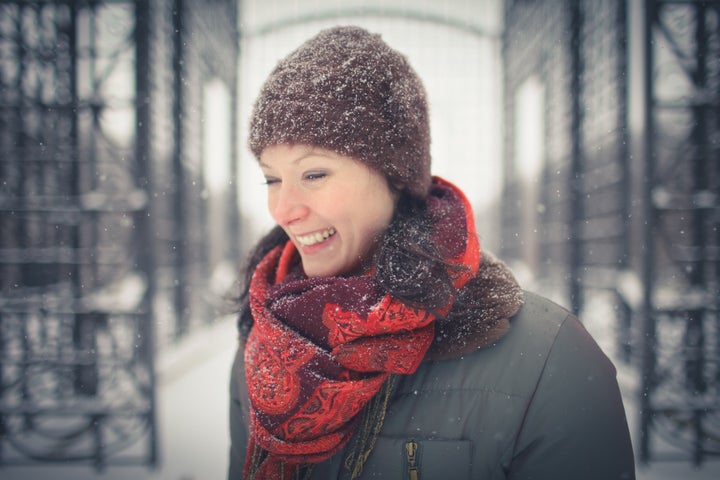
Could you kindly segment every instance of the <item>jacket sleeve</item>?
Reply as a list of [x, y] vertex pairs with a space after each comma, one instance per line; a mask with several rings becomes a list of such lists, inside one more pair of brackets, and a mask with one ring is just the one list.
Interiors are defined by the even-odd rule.
[[574, 316], [570, 315], [565, 320], [557, 335], [525, 415], [515, 446], [511, 463], [508, 467], [508, 478], [515, 480], [528, 479], [557, 479], [614, 480], [635, 478], [634, 457], [625, 413], [614, 367], [585, 329]]
[[242, 477], [246, 450], [248, 442], [247, 423], [247, 409], [243, 407], [240, 391], [241, 377], [244, 378], [243, 350], [242, 346], [238, 349], [232, 369], [230, 385], [230, 402], [229, 423], [231, 444], [228, 471], [228, 480], [240, 480]]

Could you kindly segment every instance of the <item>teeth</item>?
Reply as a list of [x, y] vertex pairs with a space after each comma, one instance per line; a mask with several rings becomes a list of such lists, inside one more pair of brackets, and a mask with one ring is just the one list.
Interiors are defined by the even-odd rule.
[[318, 243], [323, 241], [327, 239], [331, 236], [335, 234], [335, 228], [330, 228], [319, 232], [318, 232], [302, 236], [296, 236], [297, 241], [302, 245], [306, 246], [310, 246]]

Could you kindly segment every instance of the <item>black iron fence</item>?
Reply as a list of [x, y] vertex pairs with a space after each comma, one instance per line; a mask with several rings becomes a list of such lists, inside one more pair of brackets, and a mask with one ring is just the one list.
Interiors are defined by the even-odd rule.
[[639, 309], [642, 392], [640, 397], [641, 419], [641, 459], [648, 460], [661, 450], [653, 447], [663, 441], [681, 447], [697, 465], [709, 455], [720, 455], [720, 254], [720, 25], [720, 2], [673, 2], [656, 0], [645, 2], [645, 50], [644, 65], [647, 78], [644, 109], [645, 132], [643, 173], [646, 180], [643, 191], [644, 219], [643, 248], [639, 263], [643, 288], [642, 303]]
[[[227, 135], [226, 159], [203, 158], [203, 128], [214, 93], [233, 106], [237, 60], [236, 2], [155, 1], [0, 1], [0, 464], [82, 461], [100, 467], [111, 463], [157, 463], [154, 357], [156, 350], [215, 318], [217, 294], [208, 287], [208, 280], [223, 261], [237, 262], [231, 242], [236, 233], [234, 189], [221, 185], [209, 190], [205, 165], [214, 160], [227, 163], [225, 185], [234, 185], [234, 139]], [[207, 221], [209, 204], [224, 213], [219, 219]], [[230, 133], [235, 122], [232, 113], [221, 117]], [[213, 235], [228, 240], [213, 244]], [[225, 89], [205, 88], [220, 83]]]
[[[616, 301], [619, 356], [636, 369], [640, 385], [636, 405], [640, 415], [638, 454], [641, 461], [684, 459], [698, 464], [720, 454], [720, 340], [718, 306], [720, 299], [720, 142], [720, 2], [714, 1], [570, 1], [507, 2], [504, 48], [508, 162], [503, 219], [504, 257], [527, 264], [545, 286], [552, 285], [580, 313], [588, 296], [611, 291]], [[527, 111], [523, 93], [530, 78], [541, 85], [533, 94], [542, 99], [543, 113], [537, 124], [542, 136], [539, 174], [530, 183], [522, 177], [523, 116]], [[531, 235], [521, 235], [529, 218], [537, 227]]]

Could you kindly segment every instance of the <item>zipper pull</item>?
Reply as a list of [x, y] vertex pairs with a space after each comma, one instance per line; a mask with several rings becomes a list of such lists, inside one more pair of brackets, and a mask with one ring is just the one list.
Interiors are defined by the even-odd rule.
[[408, 480], [419, 480], [419, 467], [417, 463], [417, 453], [418, 445], [415, 440], [411, 440], [407, 442], [406, 441], [405, 446], [407, 463], [408, 471]]

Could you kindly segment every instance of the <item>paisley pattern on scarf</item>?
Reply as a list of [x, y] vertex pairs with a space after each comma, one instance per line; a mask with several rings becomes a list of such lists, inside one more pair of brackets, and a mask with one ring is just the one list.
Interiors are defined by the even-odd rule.
[[[251, 404], [251, 437], [248, 447], [244, 478], [265, 479], [290, 479], [295, 466], [323, 462], [342, 449], [353, 435], [360, 413], [391, 374], [411, 374], [418, 368], [434, 338], [434, 316], [431, 312], [411, 307], [383, 292], [373, 280], [372, 275], [308, 278], [298, 272], [295, 247], [289, 241], [285, 246], [274, 249], [258, 264], [250, 284], [250, 303], [254, 321], [245, 349], [246, 376]], [[467, 266], [454, 280], [458, 289], [476, 274], [480, 262], [480, 250], [469, 204], [457, 187], [435, 177], [428, 206], [431, 217], [437, 219], [432, 238], [449, 263]]]

